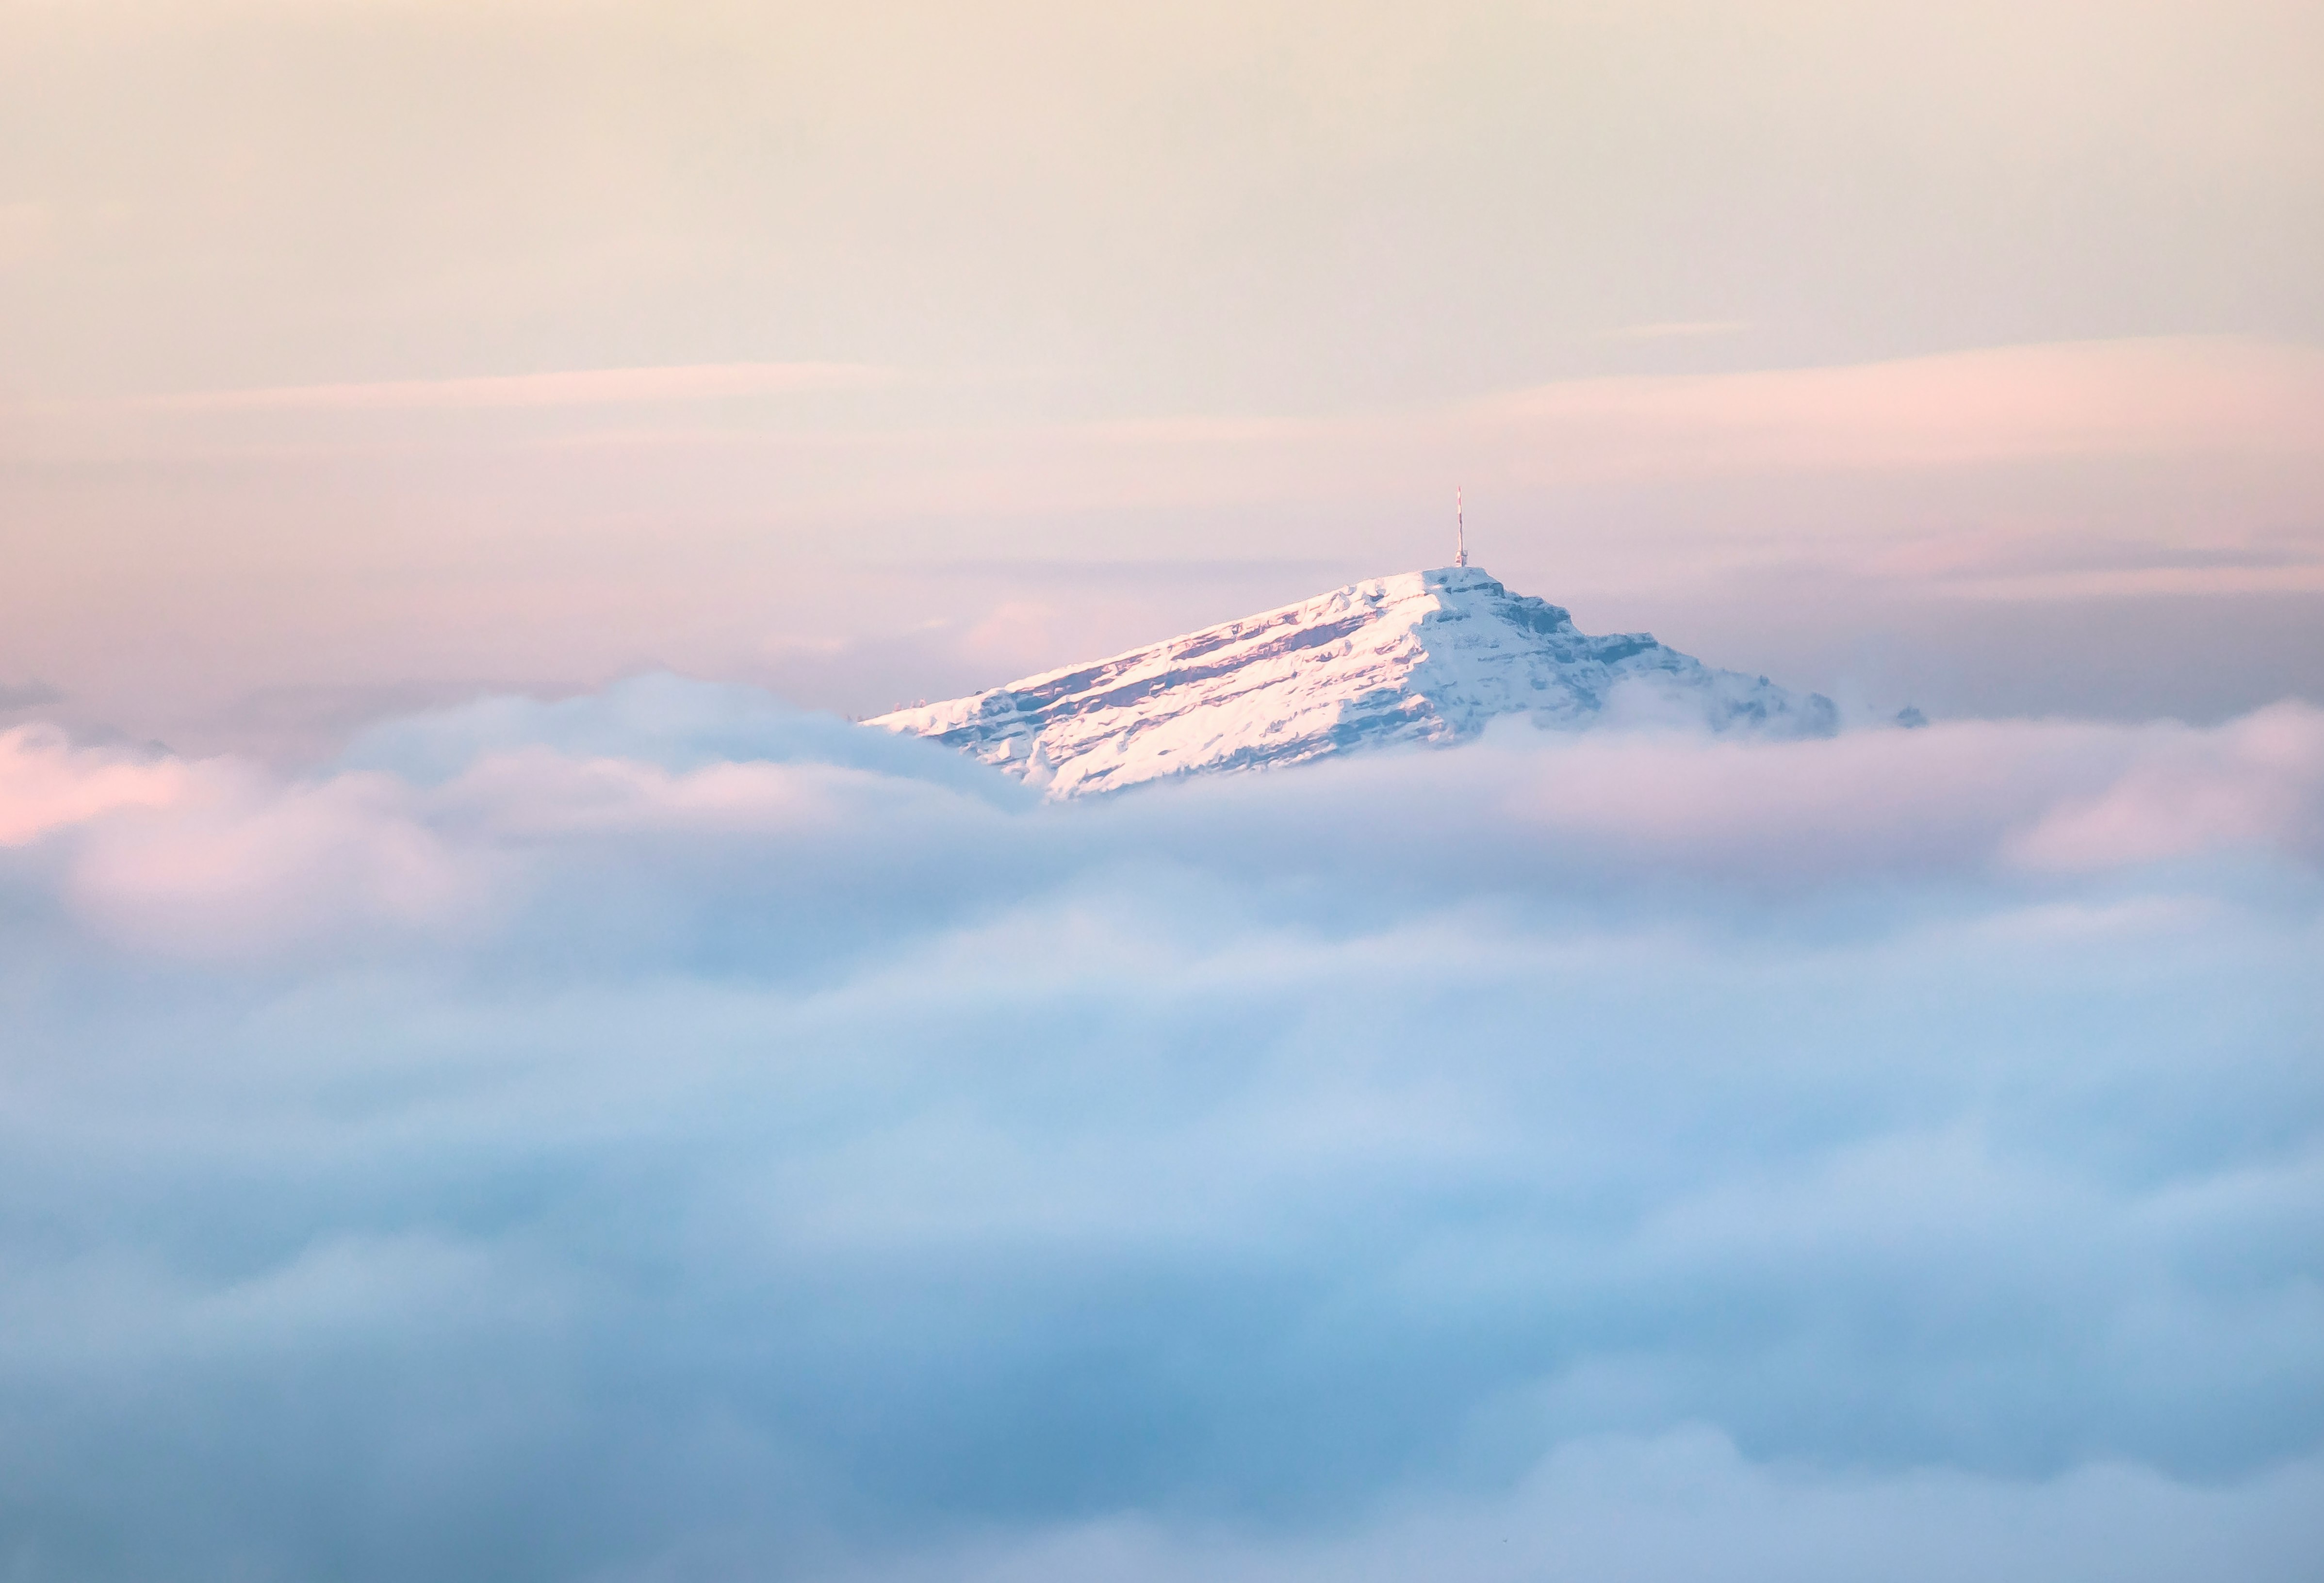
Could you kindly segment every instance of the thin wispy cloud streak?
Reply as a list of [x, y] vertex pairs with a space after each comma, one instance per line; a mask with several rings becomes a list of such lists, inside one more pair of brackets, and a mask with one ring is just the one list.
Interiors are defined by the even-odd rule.
[[1491, 732], [1480, 742], [1053, 805], [932, 745], [796, 712], [757, 692], [650, 676], [561, 703], [497, 699], [379, 726], [313, 775], [84, 745], [36, 727], [0, 734], [0, 978], [13, 1030], [0, 1077], [0, 1532], [22, 1576], [890, 1578], [1394, 1578], [1431, 1561], [1473, 1577], [1695, 1578], [1711, 1553], [1737, 1578], [2096, 1578], [2304, 1577], [2324, 1484], [2323, 1265], [2324, 715], [2289, 703], [2213, 728], [1974, 722], [1760, 744], [1659, 731]]
[[601, 369], [429, 380], [407, 380], [188, 392], [127, 398], [118, 404], [133, 410], [201, 412], [264, 411], [284, 410], [387, 411], [402, 410], [577, 407], [696, 401], [875, 389], [912, 382], [917, 376], [908, 371], [853, 364], [774, 363]]
[[1752, 327], [1748, 320], [1700, 320], [1696, 321], [1670, 321], [1628, 326], [1602, 332], [1600, 339], [1648, 341], [1719, 336], [1738, 334]]

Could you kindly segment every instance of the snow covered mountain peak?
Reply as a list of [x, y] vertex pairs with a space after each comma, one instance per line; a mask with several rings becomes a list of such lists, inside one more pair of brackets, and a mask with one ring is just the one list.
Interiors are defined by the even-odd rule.
[[1452, 744], [1476, 736], [1494, 716], [1522, 713], [1545, 728], [1581, 729], [1612, 717], [1681, 720], [1715, 729], [1821, 736], [1838, 728], [1831, 701], [1707, 666], [1641, 633], [1591, 637], [1578, 631], [1565, 609], [1509, 592], [1481, 568], [1451, 566], [1382, 577], [1084, 665], [1050, 671], [962, 698], [890, 713], [868, 723], [941, 741], [1064, 798], [1191, 773], [1277, 768], [1351, 750], [1398, 743]]

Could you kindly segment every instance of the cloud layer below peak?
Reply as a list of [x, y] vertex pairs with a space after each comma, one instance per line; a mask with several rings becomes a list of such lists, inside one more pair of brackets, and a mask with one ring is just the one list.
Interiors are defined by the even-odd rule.
[[1429, 1564], [1492, 1577], [1762, 1577], [2193, 1578], [2306, 1576], [2324, 1470], [2324, 714], [2287, 704], [2213, 728], [1967, 722], [1788, 744], [1499, 730], [1479, 743], [1049, 807], [939, 750], [725, 689], [652, 676], [563, 704], [493, 700], [376, 729], [317, 776], [83, 747], [37, 727], [0, 734], [0, 986], [11, 1023], [0, 1092], [0, 1558], [23, 1577], [858, 1578], [1396, 1577]]

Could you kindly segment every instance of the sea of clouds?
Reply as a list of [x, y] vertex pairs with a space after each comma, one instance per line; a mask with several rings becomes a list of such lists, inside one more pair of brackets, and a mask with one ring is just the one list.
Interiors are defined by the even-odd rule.
[[39, 725], [0, 735], [0, 1576], [29, 1579], [1337, 1580], [2310, 1579], [2324, 1542], [2324, 711], [2287, 703], [2213, 727], [1972, 721], [1767, 744], [1655, 731], [1551, 736], [1517, 723], [1460, 750], [1392, 753], [1059, 806], [936, 747], [789, 709], [762, 693], [656, 676], [557, 704], [503, 698], [376, 727], [315, 774], [84, 743]]

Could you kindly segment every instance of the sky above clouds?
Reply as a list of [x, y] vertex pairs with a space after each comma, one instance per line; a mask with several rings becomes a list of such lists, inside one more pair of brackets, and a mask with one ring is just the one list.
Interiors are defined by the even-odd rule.
[[2304, 5], [1234, 5], [1131, 14], [1052, 5], [802, 6], [16, 0], [0, 8], [0, 686], [54, 689], [83, 728], [310, 763], [371, 717], [494, 686], [574, 691], [653, 665], [762, 686], [846, 713], [955, 693], [1447, 557], [1450, 492], [1464, 483], [1480, 562], [1598, 630], [1645, 629], [1705, 658], [1891, 711], [2214, 719], [2324, 686], [2306, 631], [2323, 615], [2324, 391], [2314, 262], [2324, 249], [2319, 23]]
[[[1283, 1583], [1352, 1579], [2307, 1581], [2324, 1537], [2324, 21], [2296, 4], [1755, 4], [632, 5], [615, 0], [0, 0], [0, 1576], [52, 1579]], [[1839, 702], [1850, 729], [1807, 742], [1497, 727], [1478, 742], [1057, 805], [940, 749], [848, 722], [1449, 557], [1456, 483], [1476, 559], [1517, 591]]]

